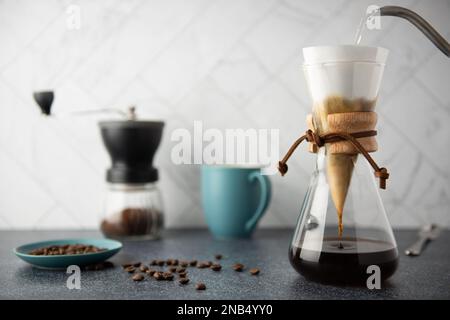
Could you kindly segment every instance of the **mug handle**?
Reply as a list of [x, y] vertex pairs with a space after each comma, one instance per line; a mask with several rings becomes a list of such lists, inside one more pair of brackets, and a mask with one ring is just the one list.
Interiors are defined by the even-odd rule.
[[248, 179], [252, 183], [255, 179], [259, 182], [261, 189], [261, 194], [259, 203], [254, 215], [246, 223], [245, 227], [247, 231], [251, 231], [262, 216], [267, 208], [270, 201], [271, 195], [271, 184], [269, 179], [267, 176], [263, 175], [258, 171], [254, 171], [249, 174]]

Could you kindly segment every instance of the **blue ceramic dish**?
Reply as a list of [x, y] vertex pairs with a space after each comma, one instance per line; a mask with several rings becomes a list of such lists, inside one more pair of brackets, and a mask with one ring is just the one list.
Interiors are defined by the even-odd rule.
[[[14, 253], [21, 259], [37, 267], [56, 269], [66, 268], [70, 265], [74, 265], [83, 266], [98, 263], [104, 261], [114, 255], [121, 250], [122, 244], [118, 241], [107, 239], [86, 239], [81, 238], [79, 239], [66, 239], [37, 242], [23, 245], [14, 249]], [[46, 256], [30, 255], [29, 252], [38, 248], [54, 245], [63, 245], [66, 244], [77, 244], [92, 245], [106, 250], [102, 252], [71, 255], [60, 255]]]

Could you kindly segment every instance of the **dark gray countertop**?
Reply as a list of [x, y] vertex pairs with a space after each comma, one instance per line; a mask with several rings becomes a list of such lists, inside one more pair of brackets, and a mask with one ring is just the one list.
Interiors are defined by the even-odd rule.
[[[30, 242], [59, 238], [87, 237], [100, 236], [99, 232], [87, 231], [0, 231], [0, 298], [7, 299], [450, 299], [450, 231], [446, 231], [426, 249], [422, 256], [411, 258], [403, 254], [404, 249], [416, 239], [416, 231], [396, 231], [396, 236], [401, 257], [398, 272], [379, 290], [368, 290], [367, 288], [330, 286], [309, 282], [296, 273], [289, 264], [287, 251], [292, 233], [291, 229], [263, 229], [257, 231], [252, 240], [217, 241], [213, 239], [206, 230], [168, 230], [162, 240], [154, 241], [124, 243], [124, 249], [111, 260], [117, 264], [115, 268], [102, 271], [86, 271], [81, 274], [81, 290], [69, 290], [66, 286], [67, 274], [63, 271], [40, 270], [32, 267], [15, 257], [11, 250], [16, 246]], [[153, 259], [180, 258], [204, 260], [212, 260], [215, 253], [222, 253], [225, 257], [221, 262], [223, 270], [219, 272], [194, 268], [188, 272], [192, 283], [182, 287], [175, 281], [158, 281], [149, 278], [142, 282], [137, 283], [130, 280], [130, 275], [121, 270], [120, 264], [129, 261], [142, 261], [147, 262]], [[250, 276], [248, 272], [238, 273], [232, 270], [230, 266], [237, 261], [251, 267], [258, 267], [262, 270], [260, 276]], [[208, 286], [206, 291], [196, 291], [193, 284], [197, 281], [202, 281]]]

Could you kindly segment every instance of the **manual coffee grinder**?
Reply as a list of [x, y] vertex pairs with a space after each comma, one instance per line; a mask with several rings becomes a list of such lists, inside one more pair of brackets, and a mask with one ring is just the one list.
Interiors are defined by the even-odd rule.
[[[99, 125], [103, 142], [110, 157], [112, 164], [106, 173], [107, 188], [104, 203], [104, 209], [101, 220], [100, 229], [106, 237], [124, 239], [154, 239], [159, 237], [164, 223], [162, 198], [157, 184], [158, 178], [158, 170], [153, 167], [153, 159], [161, 140], [164, 122], [160, 121], [152, 121], [138, 120], [136, 116], [135, 107], [130, 107], [127, 113], [117, 109], [103, 109], [80, 111], [67, 115], [83, 115], [93, 113], [100, 113], [113, 112], [121, 115], [125, 119], [121, 120], [101, 121]], [[34, 92], [34, 97], [44, 115], [50, 116], [54, 95], [52, 91]]]
[[[389, 174], [387, 168], [379, 167], [371, 155], [379, 147], [375, 138], [377, 117], [375, 106], [388, 53], [384, 48], [355, 45], [310, 47], [303, 49], [304, 63], [303, 68], [313, 103], [312, 112], [307, 118], [307, 131], [293, 145], [279, 164], [279, 171], [283, 176], [288, 170], [287, 161], [302, 140], [309, 142], [309, 151], [317, 154], [316, 167], [301, 208], [296, 228], [289, 250], [290, 261], [295, 270], [307, 278], [316, 281], [330, 283], [352, 283], [365, 284], [370, 275], [377, 271], [381, 281], [389, 278], [396, 270], [398, 263], [398, 252], [396, 242], [378, 191], [385, 188]], [[449, 56], [449, 44], [422, 18], [408, 9], [390, 6], [380, 8], [378, 14], [397, 16], [408, 20], [420, 30], [445, 54]]]

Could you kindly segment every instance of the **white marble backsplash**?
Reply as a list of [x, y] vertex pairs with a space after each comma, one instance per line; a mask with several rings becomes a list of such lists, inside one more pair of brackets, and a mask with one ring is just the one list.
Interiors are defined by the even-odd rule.
[[[160, 170], [160, 184], [165, 202], [167, 226], [173, 227], [205, 225], [200, 203], [199, 168], [195, 166], [174, 166], [170, 160], [170, 132], [179, 127], [191, 128], [194, 120], [203, 120], [206, 126], [222, 128], [279, 128], [281, 153], [304, 129], [304, 119], [311, 107], [301, 68], [301, 48], [310, 45], [352, 43], [362, 13], [371, 5], [398, 4], [415, 10], [432, 23], [446, 38], [450, 40], [450, 0], [360, 1], [340, 0], [75, 0], [2, 0], [0, 6], [0, 229], [96, 228], [101, 210], [105, 172], [110, 162], [100, 139], [97, 122], [105, 116], [44, 119], [32, 98], [32, 91], [49, 88], [55, 90], [54, 113], [103, 107], [124, 107], [136, 103], [141, 116], [161, 118], [167, 122], [163, 141], [154, 163]], [[382, 19], [382, 30], [368, 32], [362, 44], [381, 46], [391, 49], [378, 104], [380, 149], [374, 157], [392, 172], [387, 191], [381, 191], [390, 222], [397, 227], [416, 227], [430, 221], [450, 227], [450, 61], [406, 21], [387, 17]], [[262, 220], [262, 226], [294, 226], [314, 165], [314, 156], [300, 151], [291, 161], [289, 174], [284, 177], [272, 176], [274, 195], [269, 211]], [[80, 9], [80, 29], [73, 29], [73, 9]]]

